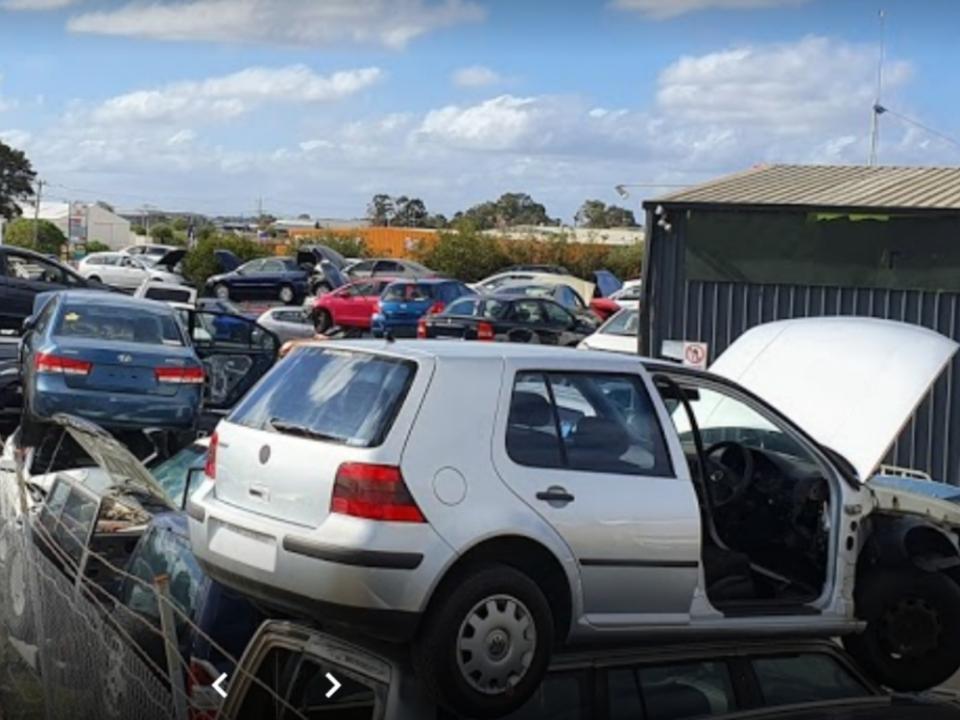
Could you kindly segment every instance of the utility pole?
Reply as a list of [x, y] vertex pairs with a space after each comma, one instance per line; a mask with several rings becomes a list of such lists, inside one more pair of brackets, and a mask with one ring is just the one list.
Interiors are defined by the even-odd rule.
[[37, 181], [37, 189], [35, 207], [33, 231], [33, 248], [37, 249], [40, 204], [42, 197], [42, 192], [44, 184], [45, 184], [43, 180], [39, 179]]
[[885, 59], [885, 12], [881, 8], [879, 12], [880, 34], [880, 48], [877, 72], [877, 79], [875, 99], [872, 109], [872, 116], [870, 146], [869, 165], [873, 167], [877, 164], [880, 116], [885, 110], [881, 103], [883, 75], [883, 67]]

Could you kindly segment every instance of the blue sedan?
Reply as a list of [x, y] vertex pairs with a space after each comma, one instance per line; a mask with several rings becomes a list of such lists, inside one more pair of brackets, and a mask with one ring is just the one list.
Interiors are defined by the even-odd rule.
[[392, 336], [412, 338], [417, 336], [418, 321], [425, 315], [439, 313], [450, 303], [463, 296], [475, 294], [472, 290], [464, 284], [456, 280], [444, 279], [398, 280], [385, 288], [382, 294], [376, 310], [371, 319], [371, 329], [374, 337], [382, 337], [388, 333]]
[[88, 419], [113, 430], [150, 427], [168, 430], [192, 430], [200, 416], [204, 377], [203, 367], [172, 307], [162, 303], [97, 292], [67, 291], [52, 294], [36, 315], [25, 321], [22, 345], [22, 365], [25, 413], [28, 422], [44, 421], [59, 413], [67, 413]]
[[214, 296], [222, 300], [246, 301], [251, 300], [278, 300], [286, 304], [302, 303], [308, 292], [310, 272], [296, 263], [296, 259], [284, 257], [254, 259], [228, 272], [210, 277], [205, 284], [205, 294]]

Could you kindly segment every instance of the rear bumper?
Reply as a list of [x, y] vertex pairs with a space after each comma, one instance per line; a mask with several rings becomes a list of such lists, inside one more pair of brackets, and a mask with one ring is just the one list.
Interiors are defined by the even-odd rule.
[[193, 552], [212, 577], [264, 604], [294, 615], [324, 621], [335, 620], [361, 624], [374, 634], [399, 639], [413, 629], [443, 571], [456, 555], [428, 523], [378, 523], [334, 514], [316, 528], [305, 527], [229, 505], [215, 497], [215, 483], [206, 480], [191, 497], [187, 508]]
[[403, 338], [415, 338], [417, 333], [417, 327], [419, 318], [392, 318], [381, 315], [374, 315], [371, 319], [370, 329], [374, 337], [382, 337], [388, 330], [394, 337]]
[[181, 387], [176, 394], [169, 396], [94, 391], [69, 388], [59, 379], [44, 378], [30, 396], [30, 412], [39, 419], [48, 419], [58, 413], [68, 413], [93, 421], [106, 428], [158, 428], [184, 430], [192, 429], [197, 422], [201, 401], [201, 391], [199, 387]]

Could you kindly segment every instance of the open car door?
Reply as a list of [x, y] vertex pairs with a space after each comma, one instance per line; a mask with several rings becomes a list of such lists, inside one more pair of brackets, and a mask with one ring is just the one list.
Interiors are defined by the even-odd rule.
[[204, 366], [207, 377], [204, 396], [204, 409], [219, 415], [231, 409], [245, 394], [276, 362], [281, 344], [277, 336], [253, 320], [242, 316], [201, 310], [186, 310], [185, 315], [188, 331], [195, 349]]

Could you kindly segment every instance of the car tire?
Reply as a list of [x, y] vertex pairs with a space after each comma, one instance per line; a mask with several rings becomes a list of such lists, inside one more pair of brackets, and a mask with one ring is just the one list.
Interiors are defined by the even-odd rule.
[[325, 309], [319, 309], [315, 312], [314, 323], [315, 329], [317, 333], [325, 333], [332, 325], [332, 317], [329, 311]]
[[214, 294], [218, 299], [223, 300], [230, 300], [230, 292], [228, 286], [221, 283], [214, 286], [213, 290]]
[[[518, 709], [531, 697], [545, 675], [554, 640], [553, 617], [544, 593], [534, 581], [513, 567], [500, 564], [483, 564], [459, 575], [433, 602], [413, 646], [413, 661], [418, 678], [436, 700], [455, 713], [474, 718], [498, 717]], [[476, 652], [468, 649], [475, 644]]]
[[31, 611], [32, 604], [29, 592], [27, 575], [28, 569], [25, 549], [22, 545], [22, 537], [7, 539], [7, 557], [4, 566], [7, 587], [6, 608], [7, 628], [11, 636], [23, 641], [32, 639], [33, 634], [33, 619]]
[[100, 277], [96, 275], [92, 275], [87, 277], [87, 280], [93, 282], [102, 283], [102, 281]]
[[843, 643], [846, 649], [876, 681], [896, 691], [905, 692], [924, 690], [944, 682], [960, 668], [960, 587], [945, 574], [915, 570], [876, 569], [868, 572], [858, 579], [855, 597], [857, 617], [868, 624], [862, 634], [844, 637]]
[[295, 293], [292, 287], [285, 285], [279, 289], [278, 298], [284, 305], [289, 305], [293, 303], [295, 299]]

